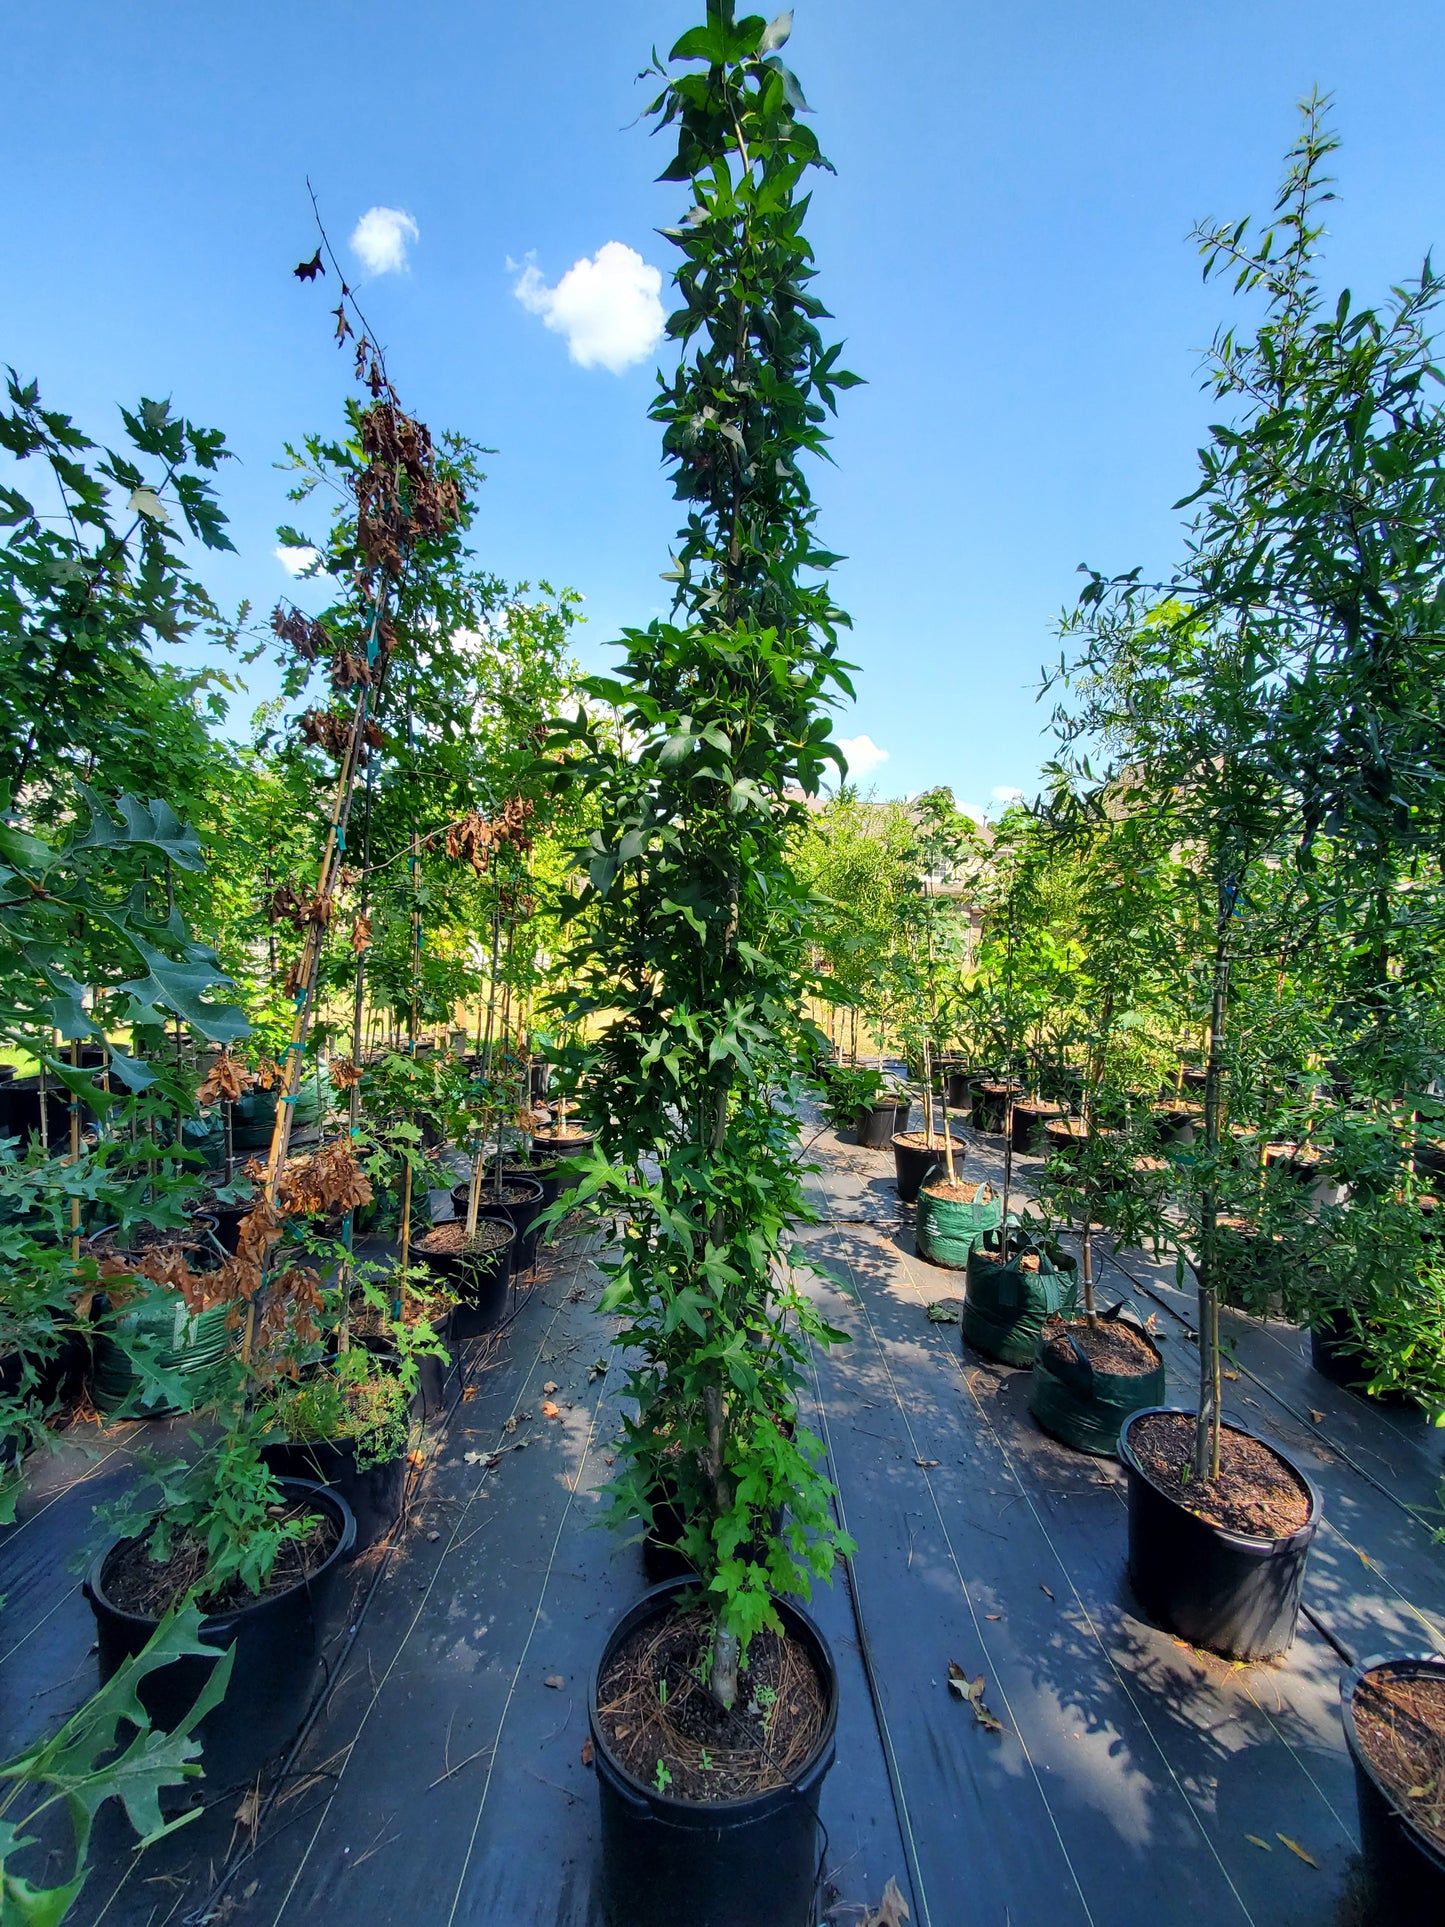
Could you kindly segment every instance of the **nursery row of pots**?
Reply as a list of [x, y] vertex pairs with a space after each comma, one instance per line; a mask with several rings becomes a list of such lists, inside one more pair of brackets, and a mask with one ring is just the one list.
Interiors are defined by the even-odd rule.
[[[411, 1462], [403, 1437], [374, 1446], [361, 1434], [306, 1434], [267, 1443], [260, 1456], [282, 1491], [287, 1529], [296, 1531], [259, 1596], [236, 1584], [206, 1612], [200, 1638], [219, 1652], [234, 1644], [236, 1684], [202, 1722], [208, 1778], [225, 1786], [250, 1776], [293, 1736], [303, 1708], [327, 1601], [347, 1561], [385, 1538], [401, 1517]], [[425, 1325], [429, 1343], [415, 1353], [416, 1387], [409, 1417], [430, 1421], [446, 1409], [457, 1344], [503, 1322], [510, 1282], [536, 1264], [540, 1217], [566, 1181], [559, 1160], [582, 1152], [590, 1140], [574, 1127], [553, 1127], [486, 1175], [478, 1240], [457, 1239], [455, 1222], [439, 1223], [413, 1247], [443, 1288], [447, 1307]], [[91, 1389], [101, 1410], [126, 1410], [136, 1388], [127, 1347], [139, 1343], [159, 1367], [195, 1390], [184, 1406], [151, 1407], [146, 1416], [203, 1406], [217, 1369], [238, 1338], [224, 1305], [193, 1315], [176, 1289], [145, 1285], [112, 1307], [103, 1294], [95, 1299], [94, 1363], [79, 1336], [69, 1340], [52, 1366], [54, 1400], [80, 1394], [89, 1365]], [[111, 1543], [91, 1564], [83, 1589], [96, 1619], [101, 1681], [146, 1645], [170, 1601], [162, 1595], [173, 1578], [185, 1590], [187, 1574], [153, 1566], [146, 1532]], [[154, 1671], [144, 1681], [143, 1698], [158, 1726], [173, 1726], [196, 1700], [213, 1663], [193, 1656]], [[194, 1221], [182, 1254], [193, 1274], [215, 1269], [235, 1231], [210, 1213]], [[352, 1351], [371, 1356], [382, 1380], [397, 1361], [395, 1341], [364, 1329], [367, 1315], [358, 1296], [353, 1305]], [[335, 1359], [321, 1355], [302, 1369], [301, 1386], [329, 1374]], [[453, 1192], [452, 1210], [464, 1218], [470, 1186]]]
[[[1001, 1224], [1001, 1200], [988, 1185], [961, 1181], [968, 1145], [952, 1141], [953, 1182], [948, 1181], [941, 1144], [927, 1145], [920, 1132], [892, 1139], [899, 1200], [916, 1203], [915, 1246], [921, 1258], [965, 1274], [962, 1343], [985, 1357], [1031, 1371], [1029, 1410], [1041, 1428], [1076, 1449], [1120, 1458], [1128, 1492], [1127, 1569], [1134, 1595], [1149, 1618], [1188, 1643], [1246, 1662], [1287, 1652], [1295, 1637], [1308, 1556], [1322, 1516], [1321, 1493], [1291, 1456], [1241, 1427], [1225, 1426], [1221, 1441], [1226, 1461], [1243, 1460], [1241, 1512], [1251, 1509], [1249, 1478], [1263, 1479], [1270, 1507], [1283, 1488], [1295, 1515], [1281, 1531], [1237, 1515], [1232, 1522], [1197, 1509], [1170, 1470], [1195, 1422], [1193, 1412], [1167, 1404], [1165, 1362], [1129, 1300], [1102, 1311], [1093, 1328], [1076, 1316], [1076, 1262], [1072, 1256]], [[1430, 1777], [1432, 1732], [1445, 1705], [1445, 1661], [1439, 1654], [1392, 1654], [1365, 1659], [1340, 1682], [1345, 1731], [1355, 1773], [1362, 1842], [1380, 1919], [1419, 1927], [1439, 1919], [1445, 1902], [1445, 1852], [1420, 1820], [1418, 1780], [1445, 1796]], [[1357, 1386], [1359, 1370], [1346, 1328], [1311, 1333], [1315, 1365], [1335, 1382]]]

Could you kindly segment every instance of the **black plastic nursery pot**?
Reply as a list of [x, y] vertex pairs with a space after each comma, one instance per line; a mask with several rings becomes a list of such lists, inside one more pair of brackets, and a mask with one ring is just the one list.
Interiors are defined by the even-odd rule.
[[275, 1443], [264, 1448], [262, 1455], [266, 1464], [282, 1482], [313, 1483], [339, 1495], [349, 1508], [355, 1523], [354, 1539], [348, 1557], [361, 1553], [388, 1535], [401, 1516], [408, 1470], [407, 1454], [358, 1470], [355, 1438], [344, 1438]]
[[541, 1208], [546, 1209], [554, 1202], [559, 1192], [561, 1180], [554, 1161], [548, 1158], [532, 1162], [518, 1162], [503, 1164], [503, 1182], [511, 1182], [524, 1179], [532, 1181], [541, 1187]]
[[1332, 1383], [1383, 1406], [1399, 1409], [1411, 1409], [1414, 1402], [1404, 1393], [1394, 1389], [1372, 1394], [1367, 1388], [1372, 1372], [1366, 1357], [1362, 1354], [1359, 1338], [1347, 1314], [1338, 1311], [1318, 1315], [1310, 1333], [1310, 1357], [1313, 1368]]
[[[483, 1202], [495, 1220], [500, 1213], [512, 1224], [516, 1235], [511, 1248], [510, 1266], [514, 1274], [528, 1273], [534, 1268], [541, 1231], [536, 1221], [547, 1200], [542, 1182], [525, 1171], [504, 1169], [502, 1176], [504, 1190], [525, 1190], [526, 1196], [520, 1199], [498, 1200], [484, 1186]], [[468, 1202], [469, 1187], [463, 1184], [452, 1191], [453, 1210], [458, 1218], [465, 1219]], [[556, 1196], [556, 1179], [552, 1194]]]
[[1014, 1152], [1025, 1155], [1042, 1155], [1047, 1147], [1043, 1129], [1047, 1123], [1065, 1116], [1066, 1112], [1059, 1106], [1016, 1099], [1013, 1109], [1011, 1127], [1011, 1141]]
[[1386, 1672], [1395, 1676], [1445, 1680], [1445, 1661], [1438, 1653], [1372, 1656], [1343, 1674], [1340, 1687], [1344, 1728], [1354, 1770], [1362, 1850], [1372, 1906], [1371, 1917], [1386, 1927], [1437, 1927], [1445, 1917], [1445, 1852], [1423, 1831], [1404, 1803], [1386, 1786], [1363, 1751], [1356, 1723], [1356, 1702], [1370, 1675]]
[[1010, 1086], [992, 1079], [976, 1079], [970, 1085], [971, 1121], [975, 1129], [988, 1134], [999, 1135], [1004, 1131], [1010, 1087], [1016, 1100], [1022, 1094], [1019, 1085]]
[[1118, 1450], [1128, 1482], [1128, 1575], [1137, 1600], [1151, 1619], [1187, 1642], [1241, 1661], [1281, 1656], [1293, 1643], [1308, 1553], [1318, 1527], [1322, 1506], [1319, 1490], [1297, 1462], [1269, 1441], [1259, 1440], [1291, 1469], [1310, 1496], [1308, 1521], [1293, 1533], [1278, 1539], [1258, 1538], [1212, 1525], [1151, 1483], [1130, 1445], [1130, 1431], [1145, 1418], [1164, 1412], [1195, 1416], [1179, 1407], [1156, 1406], [1133, 1413], [1121, 1429]]
[[[904, 1203], [916, 1202], [921, 1187], [931, 1172], [944, 1173], [946, 1169], [946, 1156], [941, 1134], [936, 1134], [938, 1141], [932, 1146], [910, 1142], [908, 1136], [897, 1134], [891, 1139], [895, 1162], [895, 1180], [898, 1197]], [[955, 1169], [961, 1169], [966, 1153], [966, 1144], [955, 1137], [953, 1144], [953, 1160]]]
[[944, 1078], [944, 1092], [946, 1105], [952, 1110], [968, 1110], [971, 1103], [970, 1088], [976, 1073], [964, 1068], [949, 1067]]
[[858, 1107], [855, 1118], [855, 1134], [859, 1146], [881, 1150], [888, 1149], [894, 1137], [908, 1132], [912, 1101], [904, 1095], [877, 1100], [872, 1104]]
[[[284, 1482], [288, 1499], [307, 1499], [334, 1519], [340, 1536], [325, 1562], [305, 1582], [202, 1620], [200, 1639], [219, 1653], [234, 1643], [236, 1655], [228, 1694], [200, 1723], [207, 1797], [250, 1777], [295, 1736], [306, 1710], [305, 1701], [318, 1643], [318, 1614], [352, 1548], [356, 1527], [350, 1509], [339, 1493], [301, 1481]], [[156, 1629], [157, 1619], [116, 1607], [105, 1592], [105, 1574], [123, 1542], [118, 1542], [95, 1559], [82, 1587], [97, 1623], [99, 1679], [106, 1683], [125, 1659], [139, 1653]], [[140, 1685], [140, 1698], [159, 1730], [171, 1727], [186, 1714], [205, 1685], [214, 1662], [191, 1655], [154, 1672]]]
[[512, 1270], [512, 1250], [516, 1237], [515, 1228], [505, 1213], [486, 1208], [479, 1213], [479, 1221], [503, 1225], [509, 1235], [504, 1242], [488, 1252], [474, 1255], [463, 1251], [428, 1253], [422, 1240], [417, 1247], [419, 1257], [443, 1278], [458, 1300], [452, 1312], [451, 1335], [458, 1343], [496, 1329], [505, 1317]]
[[638, 1627], [667, 1613], [690, 1581], [679, 1577], [651, 1589], [619, 1619], [605, 1645], [590, 1687], [589, 1718], [601, 1811], [601, 1910], [612, 1927], [812, 1927], [821, 1861], [817, 1809], [821, 1786], [835, 1759], [838, 1688], [836, 1665], [824, 1636], [804, 1611], [784, 1600], [775, 1602], [790, 1636], [805, 1642], [825, 1684], [827, 1703], [824, 1726], [812, 1755], [788, 1785], [742, 1800], [703, 1804], [676, 1799], [633, 1777], [612, 1755], [597, 1718], [598, 1684], [618, 1646]]
[[[531, 1142], [532, 1154], [547, 1159], [563, 1160], [582, 1157], [592, 1148], [595, 1134], [582, 1129], [554, 1126], [550, 1131], [533, 1135]], [[575, 1173], [557, 1171], [556, 1176], [558, 1193], [572, 1189], [578, 1180]]]

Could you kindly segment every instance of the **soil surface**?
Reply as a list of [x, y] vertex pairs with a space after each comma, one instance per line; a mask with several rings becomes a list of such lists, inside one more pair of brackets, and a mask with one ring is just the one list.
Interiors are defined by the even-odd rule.
[[567, 1127], [541, 1130], [531, 1133], [534, 1142], [573, 1142], [592, 1143], [594, 1133], [568, 1125]]
[[[148, 1535], [122, 1543], [108, 1558], [102, 1576], [104, 1593], [111, 1603], [122, 1610], [157, 1619], [192, 1589], [204, 1575], [207, 1555], [203, 1544], [188, 1532], [175, 1535], [169, 1559], [162, 1561], [151, 1560], [146, 1550]], [[330, 1512], [313, 1512], [307, 1501], [270, 1508], [273, 1519], [286, 1522], [310, 1518], [313, 1526], [305, 1537], [283, 1542], [269, 1579], [257, 1595], [237, 1581], [217, 1595], [201, 1593], [200, 1602], [208, 1613], [224, 1612], [291, 1589], [323, 1566], [340, 1537], [340, 1527]]]
[[[520, 1204], [533, 1201], [530, 1186], [516, 1183], [504, 1183], [498, 1191], [493, 1178], [489, 1176], [483, 1186], [479, 1202], [482, 1206], [502, 1204]], [[464, 1191], [465, 1186], [456, 1188]]]
[[1283, 1538], [1306, 1525], [1311, 1505], [1306, 1488], [1285, 1461], [1265, 1443], [1228, 1426], [1221, 1428], [1219, 1477], [1201, 1483], [1190, 1475], [1195, 1421], [1191, 1414], [1169, 1413], [1150, 1416], [1132, 1425], [1128, 1442], [1151, 1483], [1199, 1517], [1216, 1526], [1257, 1537]]
[[1126, 1323], [1111, 1319], [1091, 1328], [1086, 1321], [1072, 1322], [1046, 1334], [1046, 1346], [1051, 1363], [1065, 1368], [1075, 1361], [1075, 1353], [1063, 1334], [1070, 1336], [1097, 1371], [1121, 1376], [1142, 1376], [1154, 1370], [1158, 1363], [1157, 1354], [1137, 1330]]
[[554, 1158], [542, 1158], [523, 1163], [504, 1165], [504, 1179], [530, 1178], [536, 1180], [542, 1180], [552, 1175], [557, 1167], [558, 1160]]
[[659, 1761], [671, 1777], [661, 1788], [671, 1797], [704, 1803], [735, 1800], [768, 1791], [793, 1780], [811, 1756], [826, 1719], [825, 1689], [806, 1647], [796, 1641], [764, 1630], [753, 1637], [735, 1708], [725, 1710], [698, 1677], [712, 1633], [711, 1616], [694, 1608], [639, 1627], [619, 1648], [598, 1683], [598, 1723], [616, 1760], [640, 1782], [657, 1788]]
[[[1009, 1261], [1016, 1260], [1018, 1268], [1021, 1272], [1032, 1274], [1040, 1272], [1040, 1256], [1036, 1251], [1025, 1252], [1020, 1256], [1014, 1248], [1009, 1255]], [[992, 1264], [1002, 1264], [1006, 1262], [1004, 1255], [998, 1250], [979, 1245], [975, 1247], [974, 1253], [975, 1259]]]
[[1445, 1849], [1445, 1677], [1413, 1677], [1381, 1668], [1366, 1675], [1354, 1694], [1354, 1721], [1362, 1752], [1399, 1806], [1438, 1848]]
[[952, 1203], [973, 1203], [984, 1186], [980, 1183], [934, 1181], [922, 1187], [928, 1196], [940, 1201]]
[[[929, 1146], [926, 1131], [919, 1130], [898, 1134], [895, 1142], [920, 1150], [935, 1149], [941, 1158], [945, 1153], [945, 1147], [942, 1142], [943, 1132], [935, 1132], [935, 1142]], [[953, 1154], [956, 1160], [962, 1158], [966, 1150], [966, 1140], [955, 1137], [953, 1143]]]
[[470, 1241], [466, 1238], [464, 1217], [437, 1226], [416, 1242], [416, 1251], [425, 1254], [445, 1255], [466, 1250], [483, 1253], [496, 1250], [508, 1243], [512, 1235], [511, 1228], [488, 1219], [478, 1219], [475, 1236]]

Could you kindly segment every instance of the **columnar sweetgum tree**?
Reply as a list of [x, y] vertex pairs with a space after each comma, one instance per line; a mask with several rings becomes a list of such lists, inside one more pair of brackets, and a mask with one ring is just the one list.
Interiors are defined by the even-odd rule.
[[651, 115], [677, 134], [677, 153], [662, 178], [690, 187], [686, 218], [665, 232], [681, 254], [670, 334], [683, 354], [652, 405], [685, 519], [676, 556], [674, 618], [627, 632], [618, 676], [591, 680], [589, 696], [621, 715], [622, 731], [582, 714], [553, 738], [566, 760], [564, 780], [594, 788], [599, 808], [585, 882], [568, 905], [573, 929], [563, 1021], [589, 1027], [574, 1057], [588, 1080], [597, 1143], [578, 1195], [611, 1225], [604, 1308], [626, 1312], [635, 1402], [614, 1496], [620, 1514], [650, 1522], [657, 1497], [676, 1492], [686, 1521], [682, 1542], [715, 1614], [711, 1687], [731, 1705], [751, 1634], [778, 1623], [773, 1594], [805, 1594], [845, 1543], [832, 1522], [818, 1441], [795, 1423], [806, 1337], [834, 1338], [792, 1283], [788, 1229], [806, 1214], [791, 1102], [819, 1036], [801, 1014], [811, 940], [809, 900], [787, 863], [787, 842], [835, 752], [824, 707], [846, 681], [836, 650], [840, 625], [801, 460], [823, 453], [836, 390], [855, 383], [820, 336], [802, 183], [823, 162], [797, 81], [778, 58], [792, 19], [735, 18], [732, 0], [709, 0], [706, 20], [679, 40]]

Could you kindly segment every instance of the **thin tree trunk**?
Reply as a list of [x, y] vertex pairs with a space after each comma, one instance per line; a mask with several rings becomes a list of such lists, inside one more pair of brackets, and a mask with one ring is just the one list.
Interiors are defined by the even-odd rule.
[[1218, 892], [1210, 1022], [1204, 1100], [1205, 1145], [1208, 1176], [1201, 1200], [1201, 1237], [1198, 1257], [1199, 1353], [1200, 1387], [1193, 1455], [1193, 1473], [1200, 1481], [1218, 1476], [1221, 1387], [1218, 1300], [1214, 1282], [1217, 1238], [1218, 1196], [1213, 1171], [1220, 1140], [1222, 1049], [1224, 1043], [1230, 971], [1229, 926], [1234, 904], [1227, 884], [1221, 881]]

